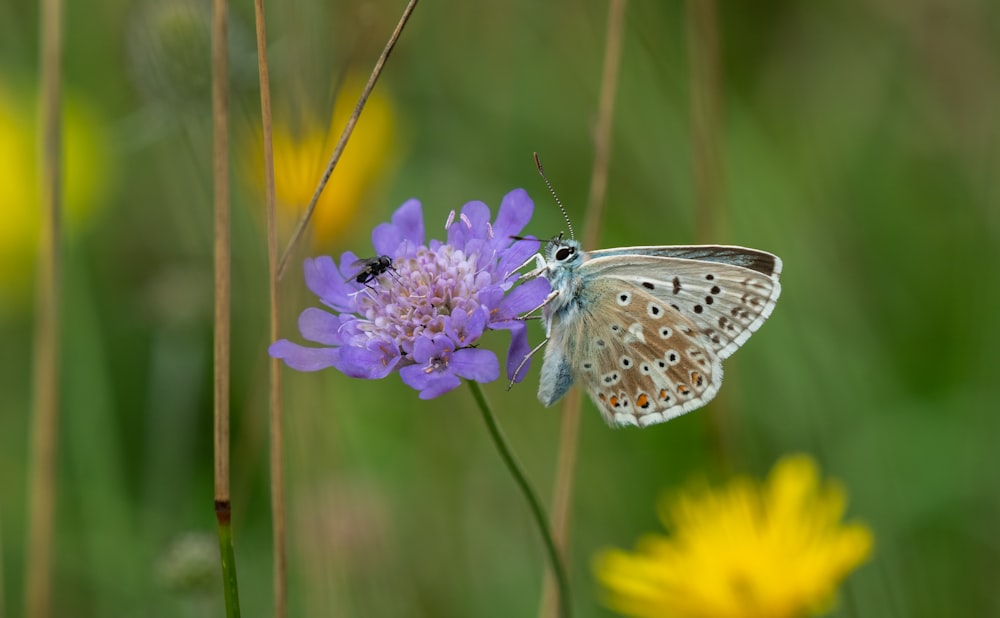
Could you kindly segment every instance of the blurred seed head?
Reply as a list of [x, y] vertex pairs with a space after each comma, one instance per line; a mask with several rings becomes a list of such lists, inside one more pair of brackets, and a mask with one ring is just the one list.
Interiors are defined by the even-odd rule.
[[157, 565], [158, 579], [166, 590], [179, 595], [190, 596], [213, 595], [218, 593], [220, 582], [219, 568], [220, 560], [218, 541], [213, 535], [202, 532], [186, 532], [175, 538], [161, 557]]
[[200, 323], [212, 316], [212, 297], [205, 292], [211, 290], [213, 283], [211, 271], [195, 265], [173, 264], [160, 269], [148, 277], [142, 298], [144, 308], [156, 323], [167, 326], [185, 327]]

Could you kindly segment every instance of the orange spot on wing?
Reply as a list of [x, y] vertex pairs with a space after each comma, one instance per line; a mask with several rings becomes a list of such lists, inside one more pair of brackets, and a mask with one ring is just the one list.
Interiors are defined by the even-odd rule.
[[646, 394], [640, 394], [636, 401], [636, 405], [642, 408], [647, 408], [649, 405], [649, 400]]

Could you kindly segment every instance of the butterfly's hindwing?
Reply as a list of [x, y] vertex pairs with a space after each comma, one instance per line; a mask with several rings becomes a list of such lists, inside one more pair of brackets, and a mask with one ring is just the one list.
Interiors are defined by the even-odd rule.
[[[539, 400], [546, 406], [550, 406], [567, 392], [574, 382], [574, 369], [571, 360], [575, 356], [574, 350], [580, 337], [569, 330], [556, 324], [545, 350], [538, 394]], [[554, 317], [553, 321], [559, 322], [563, 317]]]
[[[630, 281], [616, 278], [589, 279], [582, 296], [579, 310], [558, 312], [551, 317], [553, 337], [546, 352], [540, 397], [545, 404], [551, 403], [577, 379], [586, 388], [607, 422], [613, 425], [648, 425], [664, 421], [702, 406], [714, 397], [721, 383], [722, 367], [716, 355], [709, 349], [706, 337], [679, 311], [667, 305]], [[566, 372], [557, 367], [568, 369], [569, 382], [562, 378]]]

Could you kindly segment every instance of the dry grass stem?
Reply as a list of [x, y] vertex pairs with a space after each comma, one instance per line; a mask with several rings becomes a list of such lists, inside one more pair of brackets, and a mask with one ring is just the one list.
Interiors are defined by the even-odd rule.
[[45, 618], [51, 614], [51, 579], [56, 491], [56, 467], [59, 399], [59, 303], [60, 281], [59, 242], [61, 235], [61, 203], [62, 175], [60, 166], [62, 142], [60, 110], [61, 100], [62, 0], [43, 0], [41, 4], [41, 122], [40, 235], [38, 269], [37, 317], [34, 343], [33, 412], [31, 420], [31, 443], [28, 486], [28, 535], [26, 553], [25, 598], [25, 615], [31, 618]]
[[[691, 97], [690, 104], [695, 195], [696, 240], [701, 243], [723, 243], [727, 236], [726, 179], [721, 132], [723, 100], [717, 0], [689, 0], [686, 4], [686, 23]], [[732, 442], [723, 418], [732, 418], [728, 394], [733, 392], [731, 388], [722, 391], [711, 407], [706, 410], [709, 418], [711, 446], [719, 463], [728, 468]], [[730, 383], [734, 380], [735, 373], [730, 371], [727, 378]]]
[[227, 18], [227, 0], [213, 0], [213, 75], [212, 88], [214, 143], [213, 156], [214, 203], [214, 286], [215, 295], [214, 316], [214, 407], [215, 501], [230, 501], [229, 471], [230, 343], [231, 281], [231, 225], [229, 172]]
[[[609, 6], [603, 69], [599, 97], [598, 119], [594, 135], [595, 153], [582, 240], [584, 248], [596, 247], [605, 202], [614, 110], [621, 56], [626, 0], [612, 0]], [[570, 510], [577, 449], [582, 399], [579, 389], [572, 389], [564, 403], [551, 520], [555, 542], [566, 560]], [[547, 570], [544, 580], [542, 598], [539, 614], [544, 618], [556, 615], [555, 583], [551, 571]]]
[[278, 268], [278, 279], [282, 277], [287, 267], [288, 262], [311, 218], [319, 199], [337, 164], [349, 138], [380, 75], [388, 58], [396, 44], [417, 3], [417, 0], [409, 0], [397, 25], [386, 45], [370, 75], [369, 79], [334, 149], [327, 166], [305, 212], [293, 231], [292, 236], [281, 258]]
[[686, 21], [691, 96], [690, 105], [696, 209], [697, 240], [702, 243], [719, 242], [718, 236], [725, 231], [725, 214], [726, 183], [721, 134], [721, 117], [723, 104], [719, 32], [716, 0], [689, 0], [686, 4]]
[[240, 612], [231, 520], [230, 477], [230, 406], [231, 271], [231, 217], [229, 165], [228, 92], [228, 11], [227, 0], [214, 0], [212, 30], [212, 68], [214, 224], [215, 305], [214, 318], [214, 473], [215, 497], [214, 504], [218, 528], [226, 612], [228, 618], [238, 617]]
[[[274, 616], [280, 618], [287, 617], [287, 544], [285, 498], [283, 420], [281, 388], [281, 373], [278, 359], [269, 358], [270, 481], [271, 489]], [[267, 247], [269, 270], [269, 341], [277, 341], [279, 322], [278, 283], [278, 247], [276, 213], [276, 202], [269, 75], [267, 55], [266, 22], [263, 0], [254, 0], [261, 104], [261, 113], [265, 191], [265, 205], [267, 229]]]

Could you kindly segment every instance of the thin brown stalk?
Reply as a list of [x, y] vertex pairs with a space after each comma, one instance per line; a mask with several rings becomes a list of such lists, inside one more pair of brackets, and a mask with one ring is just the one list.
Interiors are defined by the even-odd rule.
[[[275, 618], [285, 618], [287, 614], [287, 545], [285, 499], [283, 420], [280, 365], [277, 359], [269, 358], [270, 473], [272, 520], [272, 549], [274, 557], [273, 586]], [[269, 304], [270, 310], [269, 341], [277, 341], [279, 322], [278, 283], [278, 247], [276, 213], [276, 197], [273, 154], [272, 119], [266, 37], [266, 22], [263, 0], [254, 0], [260, 89], [267, 240], [269, 272]]]
[[33, 415], [31, 421], [31, 444], [28, 486], [28, 526], [25, 590], [25, 615], [31, 618], [47, 618], [51, 613], [51, 579], [56, 491], [56, 467], [59, 395], [59, 297], [60, 279], [59, 244], [61, 228], [61, 124], [60, 120], [61, 36], [62, 0], [43, 0], [41, 4], [41, 72], [41, 188], [41, 229], [39, 246], [37, 316], [34, 345]]
[[[703, 243], [718, 243], [724, 239], [726, 226], [726, 180], [721, 133], [723, 100], [721, 76], [720, 43], [716, 0], [687, 0], [686, 5], [686, 23], [690, 81], [690, 108], [692, 131], [693, 168], [695, 188], [696, 239]], [[708, 410], [711, 443], [717, 460], [724, 466], [728, 466], [731, 440], [722, 419], [733, 416], [728, 412], [727, 398], [724, 392]]]
[[595, 128], [595, 154], [583, 233], [584, 248], [593, 248], [599, 240], [598, 234], [606, 200], [606, 190], [611, 147], [611, 140], [614, 108], [620, 64], [626, 4], [625, 0], [613, 0], [609, 6], [604, 63], [602, 75], [597, 124]]
[[215, 272], [214, 357], [215, 501], [228, 503], [230, 499], [229, 474], [229, 434], [231, 259], [230, 199], [228, 145], [228, 63], [226, 54], [227, 44], [227, 0], [214, 0], [213, 35], [213, 117], [214, 139], [213, 162], [214, 194], [214, 258]]
[[690, 82], [690, 105], [697, 226], [696, 237], [700, 243], [718, 242], [718, 234], [725, 229], [725, 215], [726, 183], [721, 135], [722, 93], [719, 30], [716, 0], [688, 0], [686, 4], [686, 21]]
[[214, 503], [219, 533], [221, 560], [227, 617], [240, 616], [231, 519], [230, 476], [230, 396], [231, 229], [229, 169], [228, 90], [228, 72], [227, 43], [228, 9], [227, 0], [214, 0], [212, 31], [212, 83], [213, 141], [215, 306], [214, 311], [214, 452], [215, 456], [214, 477]]
[[278, 280], [283, 276], [290, 258], [305, 229], [310, 221], [319, 199], [337, 164], [370, 95], [380, 75], [389, 56], [397, 42], [416, 5], [418, 0], [409, 0], [396, 27], [383, 50], [371, 73], [368, 81], [359, 98], [354, 110], [349, 118], [329, 160], [328, 164], [302, 218], [300, 219], [282, 256], [278, 268]]
[[[612, 0], [609, 6], [606, 42], [599, 99], [598, 119], [594, 134], [595, 153], [582, 240], [584, 248], [596, 247], [605, 202], [614, 110], [621, 56], [626, 0]], [[578, 389], [572, 389], [564, 404], [560, 436], [560, 443], [553, 497], [551, 521], [556, 544], [566, 562], [569, 530], [569, 517], [577, 450], [582, 398]], [[551, 570], [547, 570], [544, 578], [542, 599], [539, 614], [543, 618], [555, 616], [557, 611], [555, 583]]]

